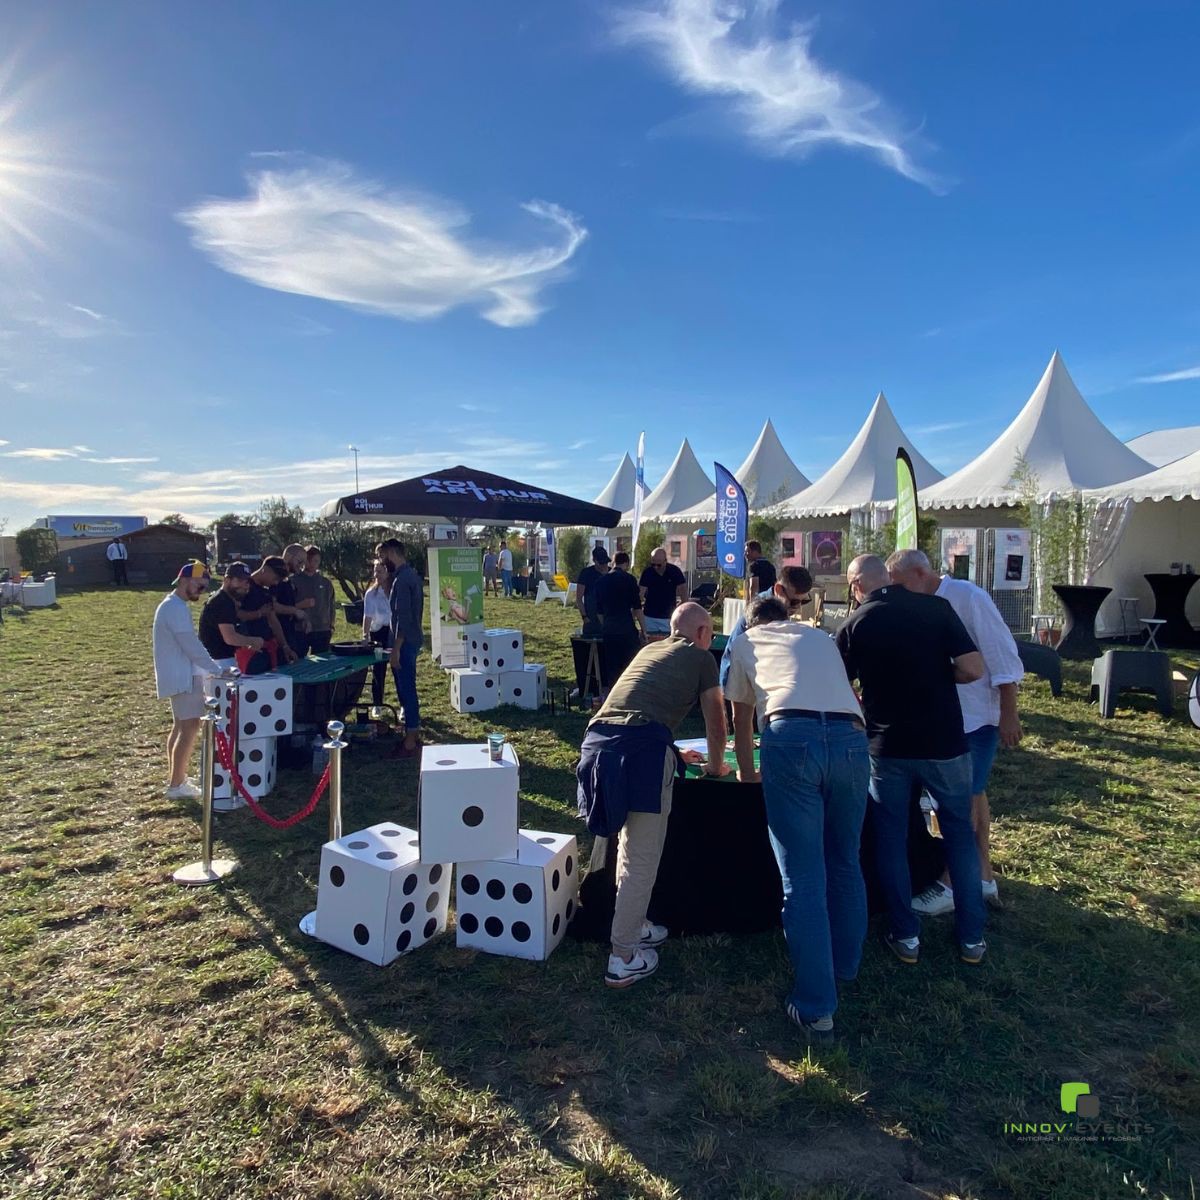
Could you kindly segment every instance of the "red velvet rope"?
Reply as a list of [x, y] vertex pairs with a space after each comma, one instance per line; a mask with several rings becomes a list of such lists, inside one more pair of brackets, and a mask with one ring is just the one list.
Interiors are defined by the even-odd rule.
[[[235, 788], [256, 816], [272, 828], [278, 830], [288, 829], [311, 815], [324, 793], [330, 779], [330, 766], [327, 764], [312, 796], [302, 809], [285, 819], [277, 818], [264, 810], [247, 791], [233, 761], [232, 745], [228, 737], [219, 730], [214, 730], [216, 753], [221, 764], [228, 773]], [[238, 693], [234, 692], [231, 704], [230, 719], [231, 728], [236, 728], [238, 713]]]

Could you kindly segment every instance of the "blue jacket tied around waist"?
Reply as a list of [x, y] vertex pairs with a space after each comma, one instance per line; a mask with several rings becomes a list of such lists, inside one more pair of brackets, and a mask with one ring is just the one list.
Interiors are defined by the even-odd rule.
[[585, 820], [589, 831], [598, 836], [613, 837], [620, 831], [629, 812], [660, 812], [665, 750], [671, 750], [676, 756], [676, 774], [684, 775], [684, 765], [675, 747], [671, 730], [660, 722], [637, 725], [600, 723], [592, 724], [585, 734], [576, 771], [579, 815]]

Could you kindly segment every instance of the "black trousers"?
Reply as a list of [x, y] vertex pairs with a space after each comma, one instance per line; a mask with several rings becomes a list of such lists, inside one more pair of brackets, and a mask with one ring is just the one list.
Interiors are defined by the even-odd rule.
[[606, 688], [611, 689], [640, 649], [642, 644], [639, 635], [635, 632], [630, 634], [613, 635], [605, 634], [604, 641], [605, 676], [604, 683]]
[[116, 559], [111, 562], [113, 573], [113, 580], [114, 584], [128, 584], [127, 573], [127, 564], [125, 559]]
[[[387, 661], [375, 663], [372, 668], [372, 704], [377, 705], [384, 703], [384, 694], [388, 665]], [[392, 643], [392, 632], [390, 626], [386, 626], [370, 633], [370, 641], [375, 646], [390, 650]]]

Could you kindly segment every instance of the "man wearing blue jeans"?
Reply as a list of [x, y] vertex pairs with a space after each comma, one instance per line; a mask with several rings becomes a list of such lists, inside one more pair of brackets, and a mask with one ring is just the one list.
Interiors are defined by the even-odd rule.
[[416, 679], [416, 663], [423, 641], [423, 585], [420, 575], [407, 563], [404, 545], [395, 537], [381, 543], [380, 552], [396, 568], [390, 595], [392, 638], [390, 660], [399, 702], [403, 711], [405, 730], [402, 754], [408, 757], [415, 755], [419, 748], [420, 713]]
[[784, 887], [783, 928], [795, 974], [785, 1006], [787, 1015], [813, 1041], [832, 1040], [837, 997], [836, 980], [850, 981], [857, 975], [867, 923], [866, 897], [859, 856], [869, 777], [868, 746], [862, 714], [833, 640], [822, 631], [787, 619], [786, 602], [768, 594], [754, 598], [747, 611], [745, 632], [733, 646], [725, 694], [733, 702], [735, 747], [741, 780], [756, 779], [753, 757], [753, 721], [756, 707], [761, 731], [761, 775], [770, 835]]
[[980, 964], [987, 949], [983, 937], [985, 917], [979, 857], [971, 821], [971, 763], [956, 686], [983, 677], [983, 658], [949, 603], [939, 597], [917, 594], [892, 584], [883, 561], [867, 554], [852, 561], [846, 574], [850, 592], [860, 605], [838, 632], [837, 642], [849, 678], [861, 683], [871, 760], [871, 794], [877, 867], [887, 906], [889, 929], [885, 942], [903, 963], [916, 964], [919, 953], [919, 917], [914, 913], [907, 855], [909, 812], [915, 790], [923, 785], [935, 799], [955, 901], [955, 930], [963, 962]]
[[502, 544], [498, 558], [499, 566], [503, 587], [503, 593], [505, 597], [511, 597], [513, 593], [513, 555], [511, 550], [507, 545]]

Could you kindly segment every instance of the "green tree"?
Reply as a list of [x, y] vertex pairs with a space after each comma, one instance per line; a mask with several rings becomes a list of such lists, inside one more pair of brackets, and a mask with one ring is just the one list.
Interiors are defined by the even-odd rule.
[[484, 526], [482, 536], [486, 546], [496, 548], [506, 543], [509, 529], [507, 525], [492, 524]]
[[171, 513], [162, 517], [157, 523], [164, 526], [168, 526], [174, 528], [187, 532], [192, 532], [196, 531], [192, 523], [179, 513]]
[[774, 563], [778, 557], [778, 540], [782, 525], [777, 519], [762, 513], [756, 513], [750, 517], [747, 528], [747, 540], [754, 540], [760, 543], [764, 556]]
[[302, 540], [306, 529], [305, 511], [299, 506], [289, 506], [284, 497], [269, 497], [262, 502], [254, 515], [254, 522], [262, 529], [264, 545], [277, 554], [288, 545]]
[[564, 529], [557, 536], [557, 554], [559, 570], [566, 574], [569, 580], [576, 580], [588, 561], [588, 538], [582, 529]]
[[[848, 549], [845, 562], [861, 554], [873, 554], [885, 559], [896, 550], [896, 523], [893, 511], [892, 517], [876, 529], [868, 529], [860, 525], [851, 525], [846, 538]], [[918, 548], [924, 552], [935, 569], [940, 567], [941, 552], [939, 526], [935, 518], [918, 514]]]
[[55, 567], [58, 550], [57, 538], [54, 530], [38, 527], [30, 527], [19, 531], [14, 536], [23, 571], [39, 574], [50, 571]]
[[653, 551], [664, 544], [665, 536], [665, 528], [659, 521], [644, 522], [640, 527], [633, 555], [633, 573], [635, 578], [639, 578], [650, 562], [650, 557]]
[[513, 556], [513, 567], [514, 573], [521, 571], [528, 563], [528, 557], [524, 535], [519, 531], [514, 530], [508, 533], [502, 540], [502, 544], [507, 545]]

